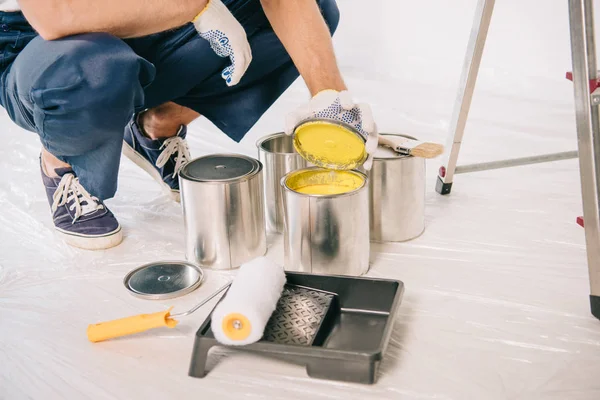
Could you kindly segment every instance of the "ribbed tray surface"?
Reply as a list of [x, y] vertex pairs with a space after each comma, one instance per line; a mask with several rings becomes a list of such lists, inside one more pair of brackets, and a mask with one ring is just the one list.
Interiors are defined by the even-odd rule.
[[333, 300], [334, 295], [329, 293], [292, 286], [286, 286], [283, 291], [276, 308], [265, 328], [265, 332], [263, 336], [263, 340], [276, 343], [283, 344], [311, 345], [326, 314]]

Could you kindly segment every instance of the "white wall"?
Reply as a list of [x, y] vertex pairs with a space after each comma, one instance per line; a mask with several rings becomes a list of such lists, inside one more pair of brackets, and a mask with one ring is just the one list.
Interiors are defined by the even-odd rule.
[[[371, 63], [380, 63], [380, 71], [393, 77], [399, 77], [423, 82], [432, 81], [443, 86], [456, 81], [459, 74], [471, 27], [477, 0], [432, 0], [424, 1], [380, 0], [364, 1], [365, 7], [358, 13], [351, 0], [339, 0], [343, 18], [338, 34], [346, 43], [350, 38], [358, 44], [353, 47], [345, 46], [337, 50], [343, 67], [368, 70]], [[481, 84], [501, 86], [499, 81], [523, 77], [522, 82], [531, 77], [553, 80], [562, 79], [566, 70], [570, 68], [570, 54], [567, 0], [498, 0], [495, 7], [482, 66]]]

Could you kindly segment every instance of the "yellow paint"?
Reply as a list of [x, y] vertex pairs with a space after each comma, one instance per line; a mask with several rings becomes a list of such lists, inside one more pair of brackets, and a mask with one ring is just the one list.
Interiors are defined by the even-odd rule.
[[300, 170], [290, 174], [286, 181], [287, 186], [291, 189], [299, 193], [313, 195], [334, 195], [348, 193], [358, 189], [364, 185], [365, 181], [364, 177], [357, 173], [352, 171], [333, 171], [321, 169], [310, 169], [306, 170]]
[[101, 323], [88, 326], [87, 333], [89, 341], [94, 342], [98, 342], [118, 337], [129, 335], [146, 331], [150, 329], [162, 327], [174, 328], [178, 323], [175, 319], [169, 319], [171, 308], [169, 310], [151, 314], [144, 314]]
[[344, 186], [332, 185], [311, 185], [298, 189], [297, 192], [305, 194], [320, 195], [327, 195], [342, 194], [352, 190]]
[[251, 331], [251, 323], [244, 315], [236, 313], [232, 313], [224, 317], [222, 324], [222, 328], [225, 335], [230, 339], [235, 341], [240, 340], [244, 340], [250, 335]]
[[342, 126], [332, 123], [324, 121], [312, 121], [303, 124], [296, 128], [294, 138], [294, 146], [299, 154], [311, 163], [317, 166], [329, 169], [340, 170], [348, 170], [357, 168], [365, 162], [367, 158], [365, 146], [365, 142], [360, 135]]

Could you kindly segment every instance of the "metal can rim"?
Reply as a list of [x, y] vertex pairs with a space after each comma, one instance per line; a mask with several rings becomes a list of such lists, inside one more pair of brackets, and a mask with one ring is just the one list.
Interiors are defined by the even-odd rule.
[[333, 172], [337, 172], [337, 171], [324, 168], [316, 166], [311, 166], [313, 167], [309, 167], [291, 171], [286, 174], [281, 178], [280, 183], [281, 187], [285, 190], [290, 192], [296, 195], [308, 198], [340, 198], [355, 195], [361, 191], [369, 187], [368, 183], [369, 177], [364, 173], [360, 171], [356, 170], [345, 170], [342, 172], [351, 172], [361, 176], [363, 180], [361, 187], [358, 188], [351, 191], [338, 194], [326, 194], [322, 195], [308, 194], [298, 192], [292, 189], [287, 185], [286, 181], [288, 177], [292, 174], [301, 172], [306, 171], [315, 170], [319, 170]]
[[287, 156], [288, 155], [301, 155], [294, 151], [290, 153], [288, 152], [277, 152], [266, 150], [262, 145], [269, 140], [279, 137], [290, 137], [291, 140], [293, 140], [293, 137], [289, 136], [283, 132], [279, 132], [264, 136], [257, 140], [255, 144], [259, 152], [263, 152], [268, 154], [279, 155]]
[[[309, 118], [303, 120], [296, 125], [293, 130], [294, 146], [299, 154], [309, 162], [315, 164], [315, 163], [307, 158], [306, 153], [301, 151], [298, 147], [295, 139], [297, 130], [303, 125], [308, 123], [319, 122], [323, 122], [339, 126], [349, 131], [359, 138], [365, 145], [367, 139], [361, 134], [352, 126], [344, 122], [335, 119], [327, 118]], [[325, 165], [323, 164], [319, 167], [334, 170], [354, 170], [354, 168], [346, 169], [337, 167], [335, 164], [329, 164]], [[360, 166], [368, 159], [368, 155], [365, 150], [363, 157], [359, 160], [356, 160], [356, 167]]]
[[[123, 279], [123, 283], [126, 288], [134, 297], [150, 300], [166, 300], [183, 296], [192, 292], [198, 288], [203, 283], [205, 278], [205, 274], [201, 267], [193, 263], [187, 261], [169, 260], [159, 261], [144, 264], [128, 272]], [[173, 264], [184, 265], [194, 269], [199, 273], [200, 277], [194, 284], [181, 290], [166, 294], [145, 294], [135, 290], [129, 284], [132, 277], [135, 273], [145, 268], [148, 268], [157, 265], [163, 264]]]
[[[196, 158], [185, 165], [180, 172], [179, 177], [182, 180], [193, 182], [218, 185], [240, 183], [248, 180], [252, 178], [262, 171], [263, 166], [260, 160], [242, 154], [232, 153], [215, 153]], [[253, 169], [246, 174], [239, 177], [221, 180], [205, 180], [192, 177], [185, 173], [188, 166], [195, 161], [213, 156], [235, 157], [244, 159], [253, 164]]]
[[361, 133], [355, 128], [351, 125], [342, 121], [336, 119], [328, 118], [309, 118], [301, 121], [294, 127], [293, 132], [295, 134], [298, 128], [307, 123], [318, 122], [324, 122], [340, 126], [352, 132], [364, 142], [366, 143], [366, 137], [365, 139]]

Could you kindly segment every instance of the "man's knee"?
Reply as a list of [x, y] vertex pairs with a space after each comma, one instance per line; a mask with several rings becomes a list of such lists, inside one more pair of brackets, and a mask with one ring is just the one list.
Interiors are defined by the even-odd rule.
[[321, 10], [321, 12], [329, 28], [332, 35], [333, 35], [337, 28], [339, 23], [340, 17], [340, 12], [336, 0], [317, 0]]
[[51, 110], [60, 108], [67, 112], [81, 110], [88, 107], [107, 107], [114, 108], [118, 105], [134, 102], [142, 103], [141, 90], [143, 83], [139, 80], [151, 80], [151, 72], [141, 59], [122, 40], [107, 34], [96, 33], [80, 35], [42, 44], [48, 47], [45, 51], [51, 58], [32, 84], [32, 97], [41, 108]]
[[153, 77], [153, 67], [139, 57], [122, 40], [107, 34], [86, 34], [51, 42], [36, 42], [36, 46], [43, 47], [42, 67], [31, 84], [31, 98], [33, 102], [34, 119], [43, 139], [47, 140], [50, 147], [54, 145], [60, 147], [62, 155], [76, 155], [102, 145], [111, 140], [122, 140], [122, 132], [134, 109], [144, 105], [143, 85], [149, 83]]

